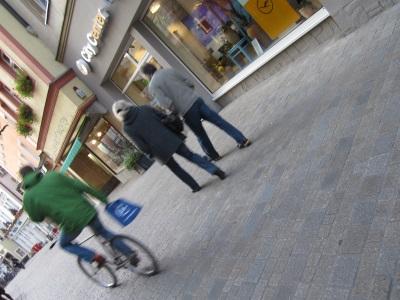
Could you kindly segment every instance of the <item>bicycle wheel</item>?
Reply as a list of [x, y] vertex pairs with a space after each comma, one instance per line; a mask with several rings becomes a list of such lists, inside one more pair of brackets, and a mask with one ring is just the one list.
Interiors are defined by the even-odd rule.
[[[137, 240], [131, 237], [122, 235], [116, 235], [110, 242], [111, 247], [115, 251], [116, 255], [115, 259], [117, 265], [124, 267], [140, 275], [147, 276], [153, 276], [159, 272], [159, 266], [157, 261], [155, 257], [147, 247]], [[136, 253], [128, 256], [119, 251], [117, 246], [121, 241], [132, 250]], [[135, 257], [136, 257], [140, 260], [135, 265]]]
[[97, 284], [103, 287], [110, 288], [117, 286], [117, 278], [114, 272], [111, 267], [106, 264], [108, 263], [105, 264], [100, 268], [80, 258], [78, 258], [78, 265], [84, 274]]

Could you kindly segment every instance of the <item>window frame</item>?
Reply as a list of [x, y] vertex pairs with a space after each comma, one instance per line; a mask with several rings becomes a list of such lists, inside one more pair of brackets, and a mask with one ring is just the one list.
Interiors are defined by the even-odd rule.
[[21, 1], [25, 6], [25, 7], [31, 11], [44, 25], [48, 25], [49, 10], [50, 4], [50, 0], [46, 0], [45, 7], [42, 6], [41, 0], [23, 0]]
[[[135, 39], [134, 38], [128, 42], [127, 45], [126, 49], [113, 70], [109, 79], [114, 86], [124, 95], [134, 102], [135, 103], [136, 103], [134, 99], [133, 99], [126, 93], [130, 87], [130, 85], [134, 82], [138, 75], [144, 76], [144, 75], [141, 70], [142, 66], [145, 64], [150, 62], [153, 58], [156, 59], [146, 48], [144, 48], [146, 52], [141, 59], [137, 63], [135, 60], [129, 53], [128, 51], [129, 47], [127, 47], [133, 43]], [[135, 70], [129, 78], [127, 82], [122, 89], [114, 82], [112, 78], [124, 58], [128, 59], [130, 63], [132, 63], [136, 68]]]
[[15, 77], [18, 71], [24, 72], [23, 71], [23, 69], [6, 53], [1, 49], [0, 50], [0, 66], [1, 66], [10, 74], [14, 77]]

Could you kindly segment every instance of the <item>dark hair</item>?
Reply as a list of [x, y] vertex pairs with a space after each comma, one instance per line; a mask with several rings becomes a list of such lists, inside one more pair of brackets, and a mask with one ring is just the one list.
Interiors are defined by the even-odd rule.
[[144, 74], [150, 76], [152, 76], [157, 70], [157, 69], [154, 65], [150, 63], [146, 63], [141, 69]]
[[27, 165], [20, 168], [19, 173], [22, 178], [23, 178], [30, 173], [34, 172], [34, 170], [31, 166]]

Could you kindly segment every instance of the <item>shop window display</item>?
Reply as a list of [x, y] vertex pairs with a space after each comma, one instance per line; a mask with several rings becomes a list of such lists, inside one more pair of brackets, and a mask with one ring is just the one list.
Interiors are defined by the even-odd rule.
[[124, 137], [104, 119], [100, 119], [87, 139], [86, 146], [106, 165], [115, 173], [117, 174], [125, 168], [123, 163], [125, 150], [134, 146]]
[[211, 92], [215, 92], [226, 82], [258, 57], [264, 53], [281, 38], [300, 24], [321, 8], [320, 3], [316, 0], [153, 0], [145, 16], [144, 21], [150, 28], [187, 66], [208, 88]]
[[140, 70], [142, 65], [149, 62], [161, 68], [161, 67], [158, 63], [138, 41], [134, 40], [123, 57], [113, 74], [111, 78], [112, 82], [127, 96], [138, 105], [148, 104], [150, 100], [147, 90], [148, 81], [143, 76]]

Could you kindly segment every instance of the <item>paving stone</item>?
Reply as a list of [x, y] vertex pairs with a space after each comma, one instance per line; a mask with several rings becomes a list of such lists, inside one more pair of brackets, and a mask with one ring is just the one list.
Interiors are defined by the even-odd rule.
[[331, 277], [329, 284], [334, 287], [350, 288], [353, 286], [355, 277], [359, 263], [360, 259], [358, 256], [353, 256], [348, 255], [344, 256], [338, 256], [334, 266], [334, 270]]
[[325, 256], [321, 256], [314, 276], [313, 277], [313, 284], [318, 285], [327, 285], [331, 277], [335, 267], [336, 255], [323, 255]]
[[225, 284], [226, 284], [226, 280], [222, 279], [216, 279], [214, 282], [213, 286], [212, 286], [211, 290], [208, 295], [208, 299], [218, 299], [221, 294]]
[[271, 299], [278, 300], [288, 300], [293, 299], [296, 291], [296, 285], [283, 285], [279, 287], [276, 294], [274, 298]]
[[321, 299], [328, 300], [347, 300], [350, 293], [350, 291], [345, 289], [333, 288], [327, 288], [325, 291], [325, 292]]
[[369, 226], [361, 225], [357, 226], [352, 226], [347, 228], [343, 242], [340, 248], [340, 252], [343, 254], [354, 254], [361, 253], [367, 239], [369, 230]]
[[395, 246], [385, 246], [381, 248], [381, 249], [376, 267], [376, 274], [379, 275], [384, 275], [393, 274], [396, 266], [396, 262], [397, 262], [400, 256], [400, 248], [399, 248]]
[[363, 181], [360, 193], [360, 197], [365, 198], [372, 199], [376, 198], [379, 194], [382, 186], [383, 180], [382, 176], [376, 175], [371, 175], [373, 176], [369, 176], [365, 177], [364, 181]]
[[249, 270], [247, 274], [244, 279], [247, 282], [253, 283], [257, 283], [259, 280], [264, 270], [267, 260], [263, 260], [257, 259], [256, 261], [249, 266]]
[[353, 205], [352, 214], [351, 220], [353, 225], [366, 225], [371, 224], [373, 219], [375, 215], [376, 206], [376, 202], [374, 201], [369, 201], [364, 199], [360, 199]]
[[285, 272], [282, 278], [282, 281], [286, 283], [291, 282], [298, 282], [301, 280], [307, 261], [307, 255], [292, 255], [289, 259]]
[[[249, 91], [220, 112], [223, 117], [235, 124], [255, 142], [251, 147], [239, 151], [225, 133], [204, 122], [207, 133], [224, 158], [217, 164], [230, 175], [222, 183], [178, 156], [177, 160], [204, 187], [201, 192], [194, 194], [165, 168], [155, 164], [141, 177], [118, 188], [110, 195], [110, 199], [123, 198], [134, 199], [145, 207], [133, 225], [122, 229], [105, 218], [104, 223], [122, 234], [133, 234], [155, 252], [163, 272], [152, 278], [141, 278], [127, 272], [117, 272], [122, 285], [113, 290], [101, 289], [91, 284], [73, 268], [74, 258], [61, 251], [42, 249], [6, 288], [13, 296], [32, 300], [55, 299], [220, 299], [317, 299], [380, 299], [399, 300], [398, 285], [400, 274], [400, 206], [399, 202], [400, 170], [400, 20], [400, 5], [378, 15], [352, 34], [328, 42], [303, 55], [305, 40], [284, 52], [284, 61], [293, 60], [287, 65], [276, 59], [264, 69], [275, 69], [256, 73], [251, 80], [237, 88]], [[377, 13], [381, 7], [400, 3], [400, 0], [354, 0], [341, 11], [348, 15], [349, 26], [355, 27]], [[190, 131], [186, 142], [195, 152], [202, 153], [201, 148]], [[321, 28], [337, 30], [332, 19], [327, 19]], [[314, 30], [311, 35], [313, 44], [322, 34]], [[342, 5], [342, 1], [325, 1], [326, 5]], [[232, 90], [230, 97], [239, 93]]]
[[371, 295], [371, 299], [382, 300], [390, 299], [390, 295], [392, 287], [393, 282], [391, 281], [394, 280], [386, 275], [377, 275], [373, 283], [373, 287]]

